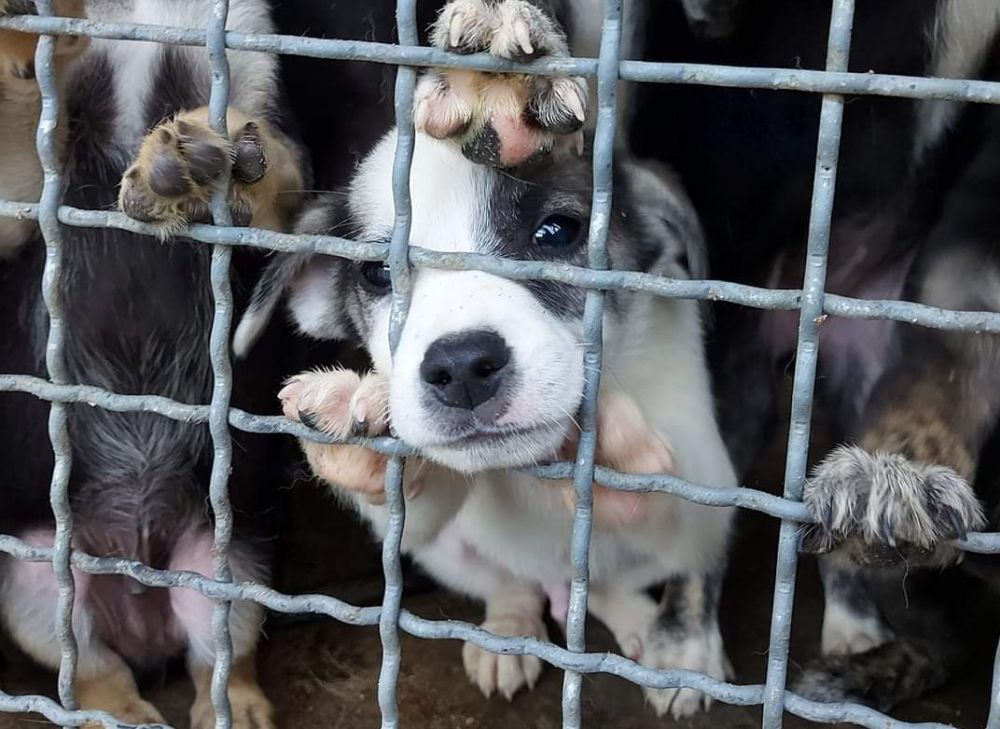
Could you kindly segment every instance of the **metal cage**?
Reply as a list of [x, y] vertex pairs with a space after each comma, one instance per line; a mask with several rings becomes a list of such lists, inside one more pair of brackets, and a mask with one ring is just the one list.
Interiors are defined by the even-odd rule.
[[[213, 621], [216, 655], [211, 693], [220, 729], [231, 726], [226, 688], [233, 659], [227, 616], [232, 600], [253, 600], [277, 612], [322, 614], [355, 626], [379, 626], [383, 655], [378, 694], [383, 729], [398, 728], [397, 685], [400, 661], [399, 630], [424, 639], [461, 639], [498, 653], [534, 655], [564, 671], [563, 727], [579, 728], [582, 674], [605, 671], [647, 688], [695, 688], [724, 703], [763, 706], [763, 728], [778, 729], [785, 711], [821, 723], [846, 722], [874, 729], [917, 727], [857, 704], [822, 704], [785, 691], [800, 525], [810, 519], [800, 499], [805, 479], [820, 323], [827, 316], [894, 320], [939, 329], [1000, 333], [1000, 314], [950, 311], [906, 302], [863, 300], [825, 294], [824, 286], [845, 94], [861, 94], [1000, 104], [1000, 83], [847, 73], [855, 0], [834, 0], [825, 71], [749, 68], [619, 60], [622, 0], [606, 0], [599, 59], [555, 58], [516, 64], [481, 55], [457, 56], [417, 45], [415, 0], [398, 0], [397, 14], [400, 45], [227, 32], [228, 0], [211, 0], [211, 21], [205, 30], [52, 17], [50, 0], [37, 0], [39, 15], [0, 18], [0, 27], [43, 34], [36, 54], [36, 71], [43, 102], [36, 143], [44, 171], [44, 187], [38, 204], [0, 201], [0, 216], [38, 220], [47, 249], [42, 287], [51, 322], [46, 356], [49, 378], [0, 374], [0, 391], [26, 392], [51, 403], [49, 430], [55, 461], [50, 496], [57, 531], [53, 548], [37, 548], [8, 535], [0, 535], [0, 550], [19, 560], [51, 561], [59, 587], [57, 618], [61, 655], [58, 703], [43, 696], [0, 694], [0, 712], [38, 712], [57, 724], [75, 727], [94, 720], [112, 728], [120, 724], [107, 713], [77, 710], [72, 689], [77, 652], [71, 624], [74, 587], [71, 567], [89, 574], [124, 574], [149, 587], [189, 587], [217, 601]], [[230, 428], [333, 442], [301, 425], [278, 417], [261, 416], [230, 408], [231, 374], [229, 345], [233, 306], [228, 273], [233, 245], [284, 251], [308, 251], [363, 260], [387, 260], [393, 281], [393, 345], [407, 313], [409, 266], [482, 270], [511, 278], [556, 280], [585, 288], [586, 373], [581, 436], [576, 461], [534, 468], [537, 476], [573, 480], [577, 497], [572, 539], [573, 574], [565, 649], [543, 640], [497, 636], [465, 622], [424, 619], [401, 609], [400, 540], [403, 526], [402, 463], [409, 449], [390, 437], [358, 442], [391, 456], [386, 488], [390, 519], [383, 549], [385, 592], [381, 607], [359, 608], [325, 595], [285, 595], [259, 584], [233, 582], [227, 556], [233, 518], [226, 488], [231, 456]], [[210, 347], [215, 380], [211, 404], [189, 405], [158, 396], [124, 395], [67, 382], [63, 361], [64, 322], [58, 287], [62, 252], [59, 224], [153, 233], [152, 228], [118, 213], [60, 207], [60, 173], [54, 147], [59, 108], [53, 70], [54, 35], [75, 35], [206, 47], [211, 62], [211, 119], [216, 129], [224, 132], [229, 94], [227, 48], [399, 65], [394, 101], [399, 133], [394, 172], [395, 228], [390, 244], [361, 244], [332, 236], [299, 236], [231, 226], [223, 193], [213, 201], [214, 225], [191, 225], [184, 237], [213, 247], [210, 273], [216, 305]], [[810, 92], [823, 94], [804, 280], [801, 290], [770, 290], [724, 282], [675, 280], [649, 274], [608, 271], [605, 247], [612, 192], [611, 172], [618, 81], [711, 85]], [[620, 474], [595, 465], [595, 408], [600, 374], [603, 291], [616, 288], [647, 291], [659, 296], [724, 301], [757, 308], [800, 310], [783, 498], [747, 488], [710, 488], [673, 477]], [[414, 140], [411, 106], [418, 67], [429, 66], [554, 75], [567, 74], [598, 78], [598, 115], [594, 153], [594, 195], [587, 268], [499, 259], [477, 254], [444, 254], [409, 246], [409, 172]], [[584, 638], [593, 480], [615, 489], [665, 492], [702, 504], [753, 509], [781, 519], [766, 684], [739, 686], [686, 670], [654, 670], [617, 655], [586, 653]], [[187, 422], [209, 424], [215, 451], [209, 494], [215, 517], [215, 579], [190, 572], [158, 570], [130, 560], [94, 557], [71, 549], [72, 521], [68, 495], [71, 455], [66, 412], [68, 403], [84, 403], [116, 411], [145, 411]], [[972, 534], [959, 546], [970, 551], [1000, 554], [1000, 534]], [[1000, 652], [995, 669], [988, 729], [1000, 729]]]

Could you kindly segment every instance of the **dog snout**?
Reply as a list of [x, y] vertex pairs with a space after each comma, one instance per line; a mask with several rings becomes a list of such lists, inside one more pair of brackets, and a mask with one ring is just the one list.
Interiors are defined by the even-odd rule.
[[510, 358], [511, 352], [504, 339], [493, 331], [479, 330], [441, 337], [429, 346], [420, 367], [421, 377], [441, 403], [449, 407], [472, 410], [494, 397], [500, 387]]

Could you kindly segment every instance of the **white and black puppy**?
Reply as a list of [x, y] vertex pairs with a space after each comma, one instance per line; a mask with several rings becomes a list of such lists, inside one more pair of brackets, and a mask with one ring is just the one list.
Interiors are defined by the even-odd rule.
[[[476, 271], [414, 270], [409, 312], [396, 353], [389, 352], [390, 278], [382, 262], [360, 263], [328, 257], [289, 257], [275, 261], [237, 334], [237, 350], [244, 351], [286, 290], [295, 326], [312, 337], [361, 340], [373, 360], [374, 373], [364, 378], [342, 371], [310, 372], [293, 378], [282, 394], [287, 414], [333, 434], [394, 432], [425, 457], [407, 466], [408, 509], [403, 548], [444, 585], [485, 601], [485, 627], [501, 634], [546, 637], [543, 615], [547, 597], [554, 617], [564, 621], [571, 570], [569, 551], [572, 516], [563, 486], [512, 469], [557, 456], [572, 439], [585, 373], [582, 290], [550, 281], [514, 281]], [[411, 175], [412, 245], [438, 251], [488, 254], [513, 259], [584, 265], [593, 188], [591, 154], [564, 139], [582, 126], [586, 95], [574, 80], [500, 79], [463, 72], [457, 75], [432, 73], [420, 83], [416, 114], [421, 128], [454, 116], [453, 128], [417, 137]], [[659, 494], [638, 497], [601, 490], [591, 550], [591, 612], [611, 628], [625, 654], [648, 666], [693, 669], [722, 680], [728, 672], [716, 615], [732, 514]], [[602, 460], [627, 470], [674, 473], [698, 483], [732, 487], [736, 479], [716, 424], [703, 347], [703, 316], [697, 303], [615, 290], [608, 293], [599, 431]], [[608, 249], [613, 268], [684, 278], [703, 275], [704, 256], [699, 222], [676, 180], [662, 171], [638, 163], [623, 153], [617, 157]], [[392, 234], [394, 211], [391, 181], [396, 135], [390, 131], [362, 161], [346, 191], [320, 200], [303, 216], [299, 230], [385, 243]], [[539, 3], [460, 1], [445, 7], [432, 34], [446, 48], [477, 36], [470, 50], [520, 47], [521, 52], [565, 47], [561, 32]], [[384, 459], [355, 447], [302, 443], [317, 475], [340, 487], [381, 537], [387, 514], [378, 502]], [[463, 655], [469, 676], [488, 695], [497, 691], [508, 697], [536, 681], [542, 666], [534, 657], [496, 656], [467, 644]], [[692, 690], [648, 691], [656, 711], [688, 716], [709, 702]], [[536, 110], [551, 100], [550, 126], [534, 118], [524, 131], [525, 107]], [[665, 584], [661, 600], [647, 591]]]
[[[55, 45], [62, 100], [58, 138], [64, 169], [63, 201], [72, 206], [101, 210], [120, 205], [129, 215], [156, 224], [164, 235], [207, 214], [207, 203], [228, 167], [235, 181], [231, 202], [235, 218], [262, 227], [283, 229], [299, 202], [306, 175], [296, 147], [283, 133], [276, 58], [262, 54], [230, 53], [233, 92], [228, 139], [214, 134], [207, 122], [210, 71], [204, 50], [143, 43], [63, 38]], [[209, 403], [214, 385], [208, 347], [213, 311], [207, 248], [112, 230], [64, 227], [61, 296], [64, 306], [65, 358], [68, 381], [129, 394], [157, 394], [188, 403]], [[212, 523], [205, 503], [213, 450], [207, 426], [174, 421], [149, 413], [116, 413], [82, 404], [69, 407], [72, 465], [69, 488], [74, 518], [74, 547], [90, 554], [137, 559], [155, 568], [212, 573]], [[127, 723], [162, 722], [159, 711], [140, 697], [133, 674], [185, 653], [196, 689], [191, 725], [203, 729], [215, 724], [208, 691], [213, 663], [212, 601], [186, 589], [147, 589], [126, 577], [77, 574], [73, 619], [80, 656], [74, 689], [81, 708], [106, 710]], [[0, 397], [0, 529], [37, 546], [52, 545], [53, 525], [47, 499], [53, 464], [47, 432], [47, 405], [21, 393]], [[44, 376], [48, 324], [40, 287], [45, 248], [35, 225], [5, 220], [0, 225], [0, 371]], [[33, 73], [34, 36], [0, 32], [0, 120], [0, 197], [30, 201], [38, 199], [43, 175], [33, 147], [40, 99]], [[0, 581], [0, 616], [15, 643], [45, 666], [58, 667], [60, 656], [55, 610], [58, 589], [50, 564], [5, 560]], [[253, 516], [268, 513], [276, 460], [271, 442], [239, 438], [234, 450], [232, 497], [237, 517], [231, 564], [237, 579], [265, 579], [268, 572], [267, 528]], [[231, 624], [235, 661], [230, 691], [235, 726], [261, 728], [271, 725], [270, 706], [257, 684], [253, 656], [264, 613], [258, 605], [239, 603], [232, 607]], [[54, 10], [109, 21], [199, 27], [207, 25], [210, 8], [201, 0], [67, 0]], [[234, 398], [243, 407], [266, 411], [279, 366], [270, 356], [236, 370]], [[230, 4], [229, 27], [246, 32], [274, 32], [265, 0], [235, 0]], [[254, 259], [236, 254], [235, 283], [254, 281]], [[33, 2], [0, 3], [3, 12], [34, 12]]]

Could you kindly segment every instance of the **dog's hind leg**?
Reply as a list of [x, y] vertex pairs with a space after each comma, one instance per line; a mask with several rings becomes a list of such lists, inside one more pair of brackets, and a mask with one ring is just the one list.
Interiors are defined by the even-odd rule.
[[[155, 707], [141, 698], [131, 671], [123, 659], [103, 642], [96, 632], [89, 601], [93, 577], [74, 571], [75, 595], [73, 614], [73, 628], [78, 650], [78, 658], [74, 689], [76, 699], [82, 709], [106, 711], [127, 724], [163, 723], [163, 718]], [[55, 613], [59, 589], [50, 563], [9, 560], [5, 566], [4, 580], [0, 585], [0, 614], [13, 639], [25, 652], [42, 665], [53, 670], [59, 667], [61, 657]], [[53, 531], [40, 529], [21, 534], [22, 540], [35, 547], [51, 547], [54, 539]]]
[[118, 205], [130, 217], [159, 226], [164, 235], [176, 233], [190, 223], [210, 221], [210, 201], [228, 169], [233, 183], [229, 201], [234, 225], [249, 226], [281, 231], [289, 230], [304, 194], [303, 162], [298, 149], [288, 138], [266, 121], [251, 118], [231, 106], [227, 113], [228, 139], [218, 136], [209, 124], [207, 107], [180, 113], [155, 127], [145, 138], [135, 160], [123, 176]]
[[[229, 621], [234, 660], [228, 689], [233, 725], [237, 729], [268, 729], [274, 726], [271, 704], [258, 684], [255, 663], [255, 649], [264, 619], [263, 608], [256, 603], [236, 602], [231, 605]], [[197, 592], [183, 588], [170, 588], [170, 604], [174, 618], [185, 635], [188, 647], [188, 667], [197, 692], [191, 711], [191, 725], [193, 729], [210, 729], [215, 726], [215, 716], [210, 693], [212, 671], [215, 659], [212, 623], [213, 601]], [[181, 536], [174, 548], [169, 569], [197, 572], [210, 577], [213, 573], [213, 545], [211, 533], [206, 529], [192, 529]], [[234, 581], [261, 581], [263, 571], [235, 542], [230, 558]]]

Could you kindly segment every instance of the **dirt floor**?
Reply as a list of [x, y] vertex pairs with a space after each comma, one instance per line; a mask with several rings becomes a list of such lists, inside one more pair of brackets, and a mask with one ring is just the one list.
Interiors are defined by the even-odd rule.
[[[356, 628], [321, 619], [292, 619], [276, 616], [270, 621], [259, 658], [263, 685], [275, 703], [279, 726], [300, 729], [358, 729], [379, 726], [376, 692], [380, 653], [376, 628]], [[399, 695], [403, 726], [412, 729], [554, 729], [560, 726], [561, 673], [549, 668], [533, 692], [517, 696], [510, 704], [502, 698], [484, 699], [465, 678], [457, 642], [423, 641], [405, 636], [402, 640], [404, 657]], [[318, 489], [303, 485], [294, 491], [293, 526], [283, 543], [281, 589], [292, 592], [325, 592], [361, 604], [377, 604], [381, 590], [378, 553], [362, 529], [333, 505], [332, 500]], [[722, 597], [723, 635], [740, 683], [761, 683], [765, 672], [777, 527], [771, 519], [745, 513], [741, 518], [732, 564]], [[900, 719], [949, 723], [961, 728], [983, 726], [986, 720], [993, 639], [984, 639], [982, 655], [948, 686], [894, 712]], [[588, 676], [584, 683], [584, 725], [592, 729], [648, 729], [675, 726], [673, 721], [656, 718], [636, 687], [610, 676]], [[802, 559], [794, 620], [791, 671], [817, 653], [822, 600], [813, 560]], [[192, 691], [181, 667], [177, 666], [154, 678], [143, 691], [175, 727], [186, 727]], [[54, 679], [0, 639], [0, 686], [5, 692], [54, 694]], [[478, 620], [479, 607], [435, 589], [417, 576], [408, 592], [405, 607], [425, 617]], [[760, 709], [717, 705], [709, 712], [681, 723], [693, 729], [749, 729], [760, 725]], [[780, 482], [780, 451], [766, 461], [776, 465], [749, 483], [773, 491]], [[594, 623], [588, 632], [593, 650], [613, 650], [608, 634]], [[0, 716], [0, 729], [38, 725], [39, 718]], [[784, 725], [792, 729], [813, 725], [790, 716]]]

